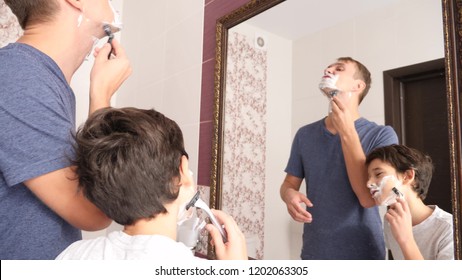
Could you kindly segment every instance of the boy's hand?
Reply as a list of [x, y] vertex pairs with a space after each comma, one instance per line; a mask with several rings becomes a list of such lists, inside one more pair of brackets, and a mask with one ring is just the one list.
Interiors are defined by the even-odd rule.
[[412, 229], [412, 218], [408, 204], [406, 200], [402, 198], [398, 197], [397, 202], [391, 205], [387, 212], [385, 216], [386, 220], [389, 222], [391, 229], [393, 235], [398, 244], [404, 244], [414, 239]]
[[246, 246], [246, 242], [245, 238], [243, 234], [232, 217], [225, 213], [219, 210], [211, 209], [211, 210], [219, 222], [224, 224], [225, 229], [227, 233], [228, 242], [224, 243], [221, 235], [216, 227], [212, 224], [207, 224], [206, 227], [212, 238], [212, 243], [215, 247], [216, 255], [219, 260], [248, 260], [248, 256]]

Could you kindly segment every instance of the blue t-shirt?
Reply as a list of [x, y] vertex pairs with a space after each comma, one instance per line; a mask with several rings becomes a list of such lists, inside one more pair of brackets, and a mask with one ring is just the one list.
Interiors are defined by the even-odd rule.
[[[377, 207], [363, 208], [352, 189], [347, 173], [341, 145], [340, 137], [329, 132], [326, 127], [324, 119], [300, 128], [294, 139], [288, 164], [285, 171], [289, 174], [299, 178], [305, 179], [307, 187], [307, 196], [315, 206], [306, 209], [314, 216], [312, 223], [304, 223], [303, 244], [301, 258], [318, 260], [329, 259], [341, 260], [346, 259], [385, 259], [385, 249], [382, 225]], [[375, 148], [399, 142], [395, 132], [390, 126], [380, 126], [363, 118], [355, 120], [355, 126], [359, 136], [363, 150], [366, 155]]]
[[44, 204], [22, 183], [27, 180], [69, 166], [72, 155], [72, 134], [75, 130], [75, 97], [61, 70], [51, 58], [31, 46], [15, 43], [0, 49], [0, 259], [53, 259], [70, 244], [81, 238], [82, 233], [57, 215]]

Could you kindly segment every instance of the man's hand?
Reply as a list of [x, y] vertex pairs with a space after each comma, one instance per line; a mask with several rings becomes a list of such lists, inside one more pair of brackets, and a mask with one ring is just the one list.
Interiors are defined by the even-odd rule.
[[124, 50], [116, 39], [112, 40], [113, 54], [109, 60], [108, 56], [111, 51], [111, 45], [107, 43], [100, 49], [95, 49], [95, 61], [90, 76], [90, 114], [100, 108], [109, 107], [111, 98], [125, 80], [130, 76], [132, 69]]
[[[343, 102], [339, 96], [333, 96], [331, 103], [332, 111], [329, 116], [330, 116], [333, 125], [335, 129], [341, 137], [347, 133], [356, 132], [354, 124], [354, 120], [349, 109]], [[347, 94], [346, 92], [341, 94]]]
[[309, 199], [306, 196], [299, 192], [300, 187], [303, 180], [300, 178], [287, 174], [281, 186], [280, 191], [280, 195], [283, 201], [286, 203], [288, 211], [291, 216], [295, 221], [305, 223], [312, 223], [312, 215], [304, 208], [303, 204], [309, 207], [313, 207], [313, 205]]
[[287, 189], [285, 193], [285, 197], [284, 202], [286, 203], [288, 212], [295, 221], [305, 223], [312, 223], [312, 215], [301, 205], [305, 205], [309, 207], [313, 207], [313, 205], [309, 199], [303, 194], [298, 191], [291, 189]]

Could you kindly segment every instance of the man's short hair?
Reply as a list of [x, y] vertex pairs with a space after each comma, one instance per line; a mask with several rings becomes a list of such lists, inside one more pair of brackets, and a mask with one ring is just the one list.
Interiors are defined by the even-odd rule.
[[355, 64], [357, 69], [355, 73], [354, 78], [357, 79], [362, 80], [365, 84], [366, 85], [359, 98], [359, 102], [360, 104], [369, 91], [372, 82], [371, 78], [371, 74], [370, 72], [363, 64], [356, 60], [350, 57], [341, 57], [336, 60], [346, 62], [351, 62]]
[[13, 13], [17, 18], [20, 25], [24, 30], [27, 25], [34, 23], [46, 22], [52, 19], [53, 17], [60, 8], [59, 3], [55, 0], [5, 0], [5, 2], [10, 8]]

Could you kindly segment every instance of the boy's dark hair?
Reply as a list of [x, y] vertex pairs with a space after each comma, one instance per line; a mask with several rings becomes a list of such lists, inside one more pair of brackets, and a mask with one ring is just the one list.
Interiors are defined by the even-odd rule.
[[21, 27], [25, 29], [28, 24], [39, 22], [44, 22], [48, 21], [53, 18], [56, 13], [60, 7], [58, 1], [54, 0], [5, 0], [5, 3], [9, 6], [11, 10], [16, 16]]
[[168, 212], [164, 206], [178, 197], [180, 176], [179, 169], [182, 155], [187, 155], [184, 150], [183, 135], [178, 125], [157, 111], [132, 108], [105, 108], [97, 111], [91, 115], [84, 125], [79, 128], [75, 136], [76, 142], [75, 150], [76, 156], [74, 162], [80, 186], [85, 196], [105, 213], [109, 217], [121, 225], [130, 225], [141, 218], [154, 218], [157, 214]]
[[413, 169], [415, 172], [415, 176], [413, 189], [423, 201], [426, 197], [431, 180], [434, 168], [431, 157], [418, 150], [402, 145], [393, 144], [393, 145], [377, 148], [367, 155], [366, 163], [367, 167], [374, 159], [378, 159], [393, 166], [398, 173], [404, 173], [408, 170]]

